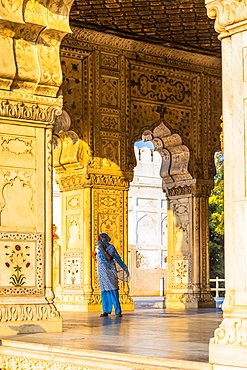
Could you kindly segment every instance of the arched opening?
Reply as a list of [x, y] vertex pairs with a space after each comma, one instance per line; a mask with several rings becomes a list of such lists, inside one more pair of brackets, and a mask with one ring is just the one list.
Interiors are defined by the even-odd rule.
[[[162, 189], [166, 195], [168, 204], [167, 211], [168, 236], [167, 249], [167, 260], [168, 264], [165, 297], [165, 306], [171, 308], [194, 307], [214, 307], [215, 303], [210, 293], [209, 278], [209, 269], [208, 236], [207, 232], [208, 228], [208, 199], [210, 188], [210, 184], [203, 182], [192, 176], [189, 170], [190, 162], [190, 149], [183, 142], [181, 136], [177, 133], [172, 133], [171, 129], [161, 119], [154, 125], [154, 129], [147, 129], [142, 132], [142, 138], [147, 142], [152, 142], [154, 149], [154, 153], [160, 154], [160, 176], [162, 180]], [[152, 229], [154, 223], [151, 217], [140, 218], [139, 224], [146, 222], [146, 229]], [[148, 265], [148, 260], [147, 249], [143, 255], [143, 265]], [[140, 251], [138, 252], [139, 260], [141, 257]], [[199, 223], [202, 229], [197, 228]]]
[[153, 302], [162, 301], [158, 297], [163, 294], [161, 287], [167, 280], [167, 205], [166, 196], [162, 189], [162, 180], [160, 175], [161, 161], [161, 157], [157, 151], [154, 151], [154, 146], [152, 142], [140, 140], [135, 143], [134, 148], [136, 162], [133, 179], [130, 185], [128, 195], [128, 242], [129, 266], [131, 275], [130, 286], [130, 294], [135, 303], [135, 306], [144, 304], [140, 298], [145, 297]]

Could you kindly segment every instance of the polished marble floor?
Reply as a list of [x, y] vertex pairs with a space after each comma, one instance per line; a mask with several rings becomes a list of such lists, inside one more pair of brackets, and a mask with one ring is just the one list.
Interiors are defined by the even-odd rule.
[[139, 308], [134, 311], [123, 312], [123, 318], [118, 318], [113, 315], [101, 318], [97, 312], [84, 313], [80, 312], [62, 312], [64, 332], [60, 333], [19, 334], [5, 339], [7, 339], [24, 342], [51, 345], [77, 349], [103, 351], [108, 352], [160, 358], [193, 361], [208, 362], [208, 346], [209, 340], [213, 335], [214, 331], [222, 320], [222, 311], [218, 309], [195, 309], [183, 311], [178, 311], [155, 308]]

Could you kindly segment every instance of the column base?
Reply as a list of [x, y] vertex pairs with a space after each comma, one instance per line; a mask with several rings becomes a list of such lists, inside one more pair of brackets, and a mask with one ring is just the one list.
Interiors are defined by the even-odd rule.
[[211, 295], [210, 293], [201, 294], [195, 293], [170, 293], [165, 296], [164, 303], [164, 308], [173, 309], [180, 309], [201, 308], [214, 308], [216, 307], [216, 303], [214, 299]]
[[209, 362], [213, 367], [214, 370], [236, 370], [247, 369], [247, 347], [230, 345], [225, 345], [209, 344]]
[[[63, 293], [55, 298], [56, 307], [61, 311], [70, 311], [93, 312], [102, 312], [101, 298], [100, 294], [96, 294], [86, 295], [81, 293], [77, 293], [73, 292], [74, 293]], [[126, 294], [120, 294], [120, 299], [121, 307], [123, 311], [130, 310], [134, 310], [134, 303], [130, 297]]]
[[243, 317], [230, 317], [225, 316], [224, 320], [222, 322], [219, 327], [215, 330], [214, 334], [214, 338], [210, 339], [209, 352], [209, 360], [212, 365], [213, 363], [213, 369], [217, 370], [230, 369], [234, 370], [239, 369], [247, 369], [247, 318]]
[[9, 336], [23, 334], [54, 332], [62, 332], [63, 330], [63, 324], [62, 317], [60, 317], [60, 318], [52, 320], [38, 320], [16, 321], [10, 321], [2, 323], [0, 323], [0, 336]]
[[45, 304], [24, 304], [2, 305], [0, 307], [1, 322], [0, 323], [0, 336], [6, 336], [20, 334], [34, 333], [57, 332], [62, 332], [62, 317], [53, 303], [49, 303]]

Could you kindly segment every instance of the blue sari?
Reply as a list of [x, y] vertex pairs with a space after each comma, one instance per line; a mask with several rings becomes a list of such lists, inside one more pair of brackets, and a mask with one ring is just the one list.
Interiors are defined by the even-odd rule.
[[[113, 245], [98, 240], [98, 244], [102, 244], [107, 252], [108, 253], [113, 257], [113, 262], [115, 266], [118, 280], [125, 281], [123, 282], [128, 282], [129, 280], [129, 272], [127, 267], [125, 263], [123, 262], [116, 249]], [[101, 249], [98, 246], [97, 251], [99, 253], [98, 257], [99, 263], [100, 263], [104, 264], [107, 269], [107, 267], [111, 268], [109, 262], [112, 262], [112, 261], [108, 261], [106, 257], [104, 255]]]

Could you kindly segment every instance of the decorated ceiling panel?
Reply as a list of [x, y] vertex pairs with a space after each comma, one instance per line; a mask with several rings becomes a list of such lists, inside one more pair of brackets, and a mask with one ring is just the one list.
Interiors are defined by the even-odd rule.
[[207, 16], [204, 0], [75, 0], [71, 11], [70, 18], [71, 24], [77, 25], [119, 35], [128, 38], [136, 39], [183, 49], [218, 55], [220, 54], [220, 43], [214, 28], [214, 21], [209, 19]]

